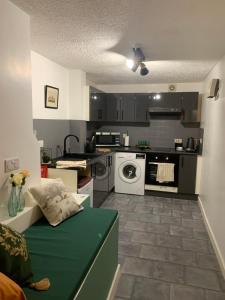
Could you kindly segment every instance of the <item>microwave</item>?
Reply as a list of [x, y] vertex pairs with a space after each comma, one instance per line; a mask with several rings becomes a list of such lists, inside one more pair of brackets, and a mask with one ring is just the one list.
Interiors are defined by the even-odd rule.
[[96, 132], [95, 136], [96, 138], [96, 147], [100, 147], [104, 146], [111, 147], [120, 147], [120, 133], [118, 132]]

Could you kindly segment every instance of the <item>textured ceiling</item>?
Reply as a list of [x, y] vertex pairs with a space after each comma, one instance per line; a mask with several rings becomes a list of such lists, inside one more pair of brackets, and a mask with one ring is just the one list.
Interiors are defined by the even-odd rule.
[[[79, 68], [87, 72], [87, 78], [99, 84], [140, 83], [189, 82], [203, 80], [214, 65], [225, 53], [225, 19], [224, 15], [225, 9], [225, 0], [116, 0], [10, 0], [31, 16], [31, 35], [32, 49], [37, 52], [70, 69]], [[132, 54], [132, 46], [141, 46], [146, 58], [150, 72], [148, 76], [142, 77], [126, 68], [126, 57]]]

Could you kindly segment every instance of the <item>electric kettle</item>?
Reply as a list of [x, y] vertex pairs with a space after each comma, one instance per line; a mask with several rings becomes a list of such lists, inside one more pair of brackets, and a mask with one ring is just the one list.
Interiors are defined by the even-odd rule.
[[189, 137], [187, 140], [186, 149], [184, 149], [188, 152], [194, 152], [196, 151], [195, 142], [194, 138], [193, 137]]

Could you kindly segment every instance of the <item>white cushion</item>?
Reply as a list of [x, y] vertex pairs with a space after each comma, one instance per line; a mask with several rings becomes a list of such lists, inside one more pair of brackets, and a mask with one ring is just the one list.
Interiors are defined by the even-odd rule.
[[43, 184], [36, 186], [30, 188], [30, 191], [40, 207], [44, 215], [48, 221], [52, 226], [56, 226], [64, 220], [75, 214], [84, 208], [78, 204], [72, 193], [66, 191], [66, 188], [62, 181], [58, 179], [55, 180], [52, 180]]

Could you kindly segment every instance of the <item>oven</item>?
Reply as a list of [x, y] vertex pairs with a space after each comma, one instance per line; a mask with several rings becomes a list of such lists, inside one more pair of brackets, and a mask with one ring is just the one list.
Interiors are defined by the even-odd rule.
[[[179, 155], [175, 154], [165, 153], [160, 153], [154, 152], [156, 153], [147, 153], [146, 158], [146, 166], [145, 185], [145, 189], [147, 190], [160, 191], [177, 193], [178, 191], [178, 181], [179, 159]], [[169, 176], [173, 179], [167, 180], [169, 181], [165, 180], [158, 181], [158, 177], [157, 175], [159, 166], [163, 167], [159, 165], [164, 163], [168, 164], [170, 172], [174, 172], [173, 173], [173, 176]]]
[[118, 132], [96, 132], [95, 137], [96, 135], [96, 147], [119, 147], [120, 145], [120, 133]]

